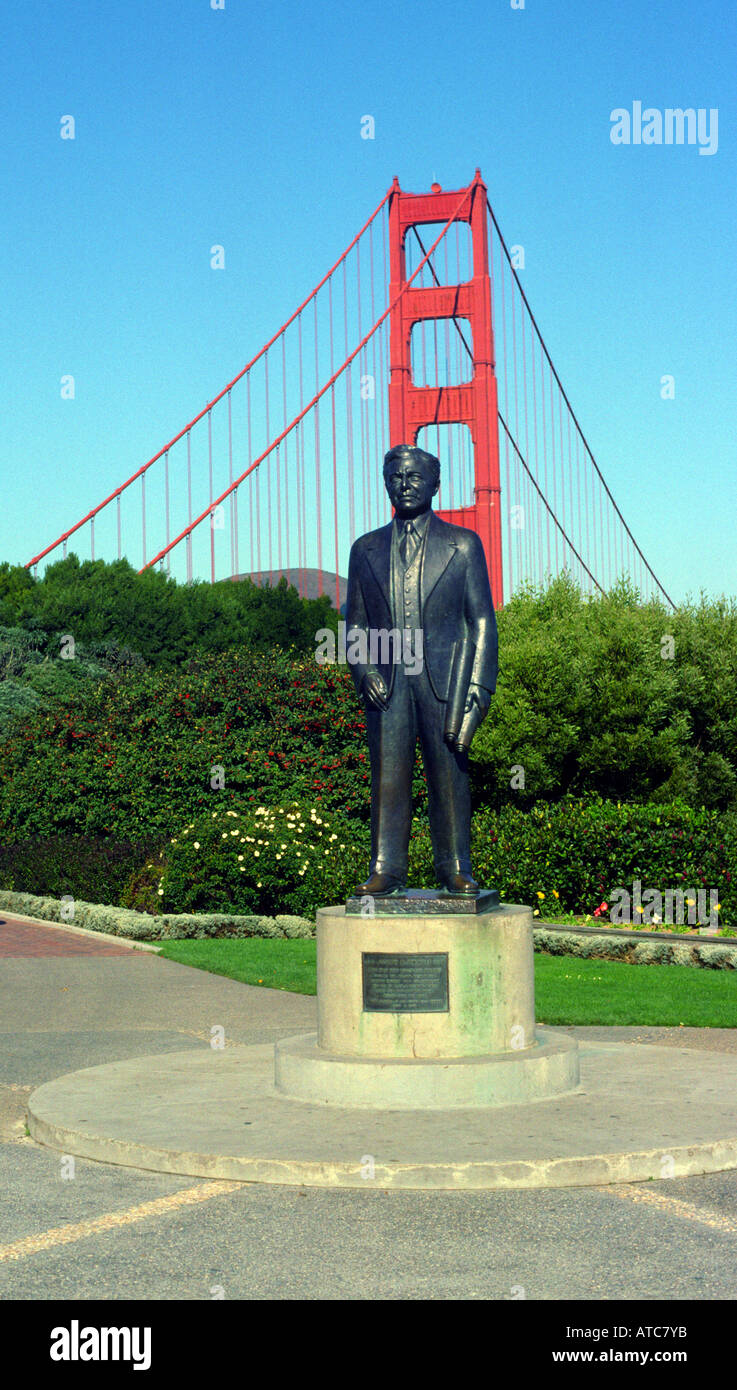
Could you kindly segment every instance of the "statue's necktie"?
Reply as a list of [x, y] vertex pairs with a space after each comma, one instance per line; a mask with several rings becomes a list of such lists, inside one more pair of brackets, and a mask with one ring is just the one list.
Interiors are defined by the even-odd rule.
[[400, 558], [405, 569], [409, 567], [415, 555], [418, 545], [419, 537], [410, 519], [404, 525], [403, 532], [400, 540], [399, 547]]

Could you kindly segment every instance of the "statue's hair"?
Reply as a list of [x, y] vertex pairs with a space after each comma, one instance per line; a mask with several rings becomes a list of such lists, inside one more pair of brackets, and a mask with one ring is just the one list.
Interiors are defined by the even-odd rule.
[[415, 462], [423, 464], [432, 474], [432, 483], [438, 483], [440, 479], [440, 463], [437, 457], [415, 446], [400, 444], [389, 450], [384, 457], [383, 470], [385, 475], [392, 461], [399, 457], [411, 456]]

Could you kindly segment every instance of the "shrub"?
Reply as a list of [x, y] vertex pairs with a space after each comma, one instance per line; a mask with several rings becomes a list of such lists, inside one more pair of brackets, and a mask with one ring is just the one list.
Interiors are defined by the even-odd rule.
[[[158, 834], [160, 844], [203, 811], [224, 810], [252, 800], [257, 804], [282, 804], [295, 798], [366, 820], [369, 814], [368, 767], [364, 717], [347, 671], [276, 653], [266, 656], [240, 651], [223, 656], [196, 656], [183, 671], [134, 672], [112, 685], [99, 686], [82, 699], [33, 714], [0, 745], [0, 838], [19, 839], [28, 835], [83, 834], [135, 840]], [[213, 765], [223, 766], [225, 786], [217, 791], [211, 786]]]
[[49, 634], [35, 629], [9, 628], [0, 625], [0, 737], [6, 737], [16, 725], [34, 712], [52, 705], [73, 701], [101, 682], [111, 681], [125, 672], [143, 669], [145, 664], [139, 655], [116, 643], [86, 645], [76, 642], [73, 659], [63, 659], [58, 634]]
[[158, 892], [162, 912], [220, 911], [242, 913], [305, 915], [321, 905], [346, 899], [355, 884], [361, 847], [368, 859], [367, 835], [338, 815], [297, 801], [281, 805], [265, 805], [209, 812], [190, 823], [160, 852], [163, 871]]
[[0, 887], [13, 888], [17, 891], [59, 897], [67, 895], [87, 901], [105, 904], [114, 904], [120, 901], [126, 882], [144, 854], [151, 851], [159, 841], [141, 839], [131, 842], [96, 836], [31, 836], [14, 844], [0, 844]]
[[131, 874], [124, 887], [119, 899], [120, 906], [151, 915], [161, 915], [161, 896], [158, 892], [164, 872], [163, 858], [155, 857], [142, 867], [137, 867]]
[[[617, 887], [631, 891], [636, 879], [644, 890], [708, 890], [718, 891], [721, 922], [737, 923], [737, 817], [705, 809], [696, 811], [681, 803], [647, 806], [568, 797], [555, 805], [539, 802], [527, 810], [507, 806], [498, 811], [488, 807], [477, 810], [472, 819], [472, 864], [478, 881], [485, 887], [497, 887], [504, 901], [531, 903], [540, 917], [565, 913], [593, 916]], [[410, 882], [415, 886], [431, 886], [435, 883], [429, 827], [424, 817], [414, 821], [410, 849]], [[602, 926], [609, 923], [609, 910], [600, 915]]]
[[[682, 800], [724, 808], [734, 804], [737, 793], [737, 600], [684, 604], [674, 613], [657, 601], [646, 602], [624, 581], [608, 593], [590, 601], [565, 573], [541, 590], [532, 587], [514, 595], [499, 614], [500, 683], [488, 717], [475, 737], [470, 758], [477, 803], [531, 805], [537, 800], [592, 793], [617, 801]], [[512, 785], [512, 768], [524, 768], [524, 786]]]
[[[239, 915], [223, 913], [165, 915], [157, 918], [136, 911], [76, 901], [71, 925], [92, 931], [119, 936], [125, 939], [147, 941], [231, 937], [304, 938], [314, 936], [315, 926], [311, 919], [283, 915], [273, 918], [256, 915]], [[0, 890], [0, 909], [43, 920], [69, 923], [67, 906], [52, 898]]]
[[641, 965], [682, 965], [712, 969], [737, 970], [737, 944], [724, 944], [703, 939], [685, 942], [671, 939], [641, 941], [609, 935], [596, 936], [538, 926], [533, 930], [535, 950], [550, 955], [567, 955], [582, 959], [608, 960]]
[[139, 574], [128, 561], [80, 560], [73, 554], [48, 565], [42, 577], [34, 579], [23, 568], [0, 564], [0, 625], [56, 637], [57, 633], [73, 633], [76, 643], [130, 646], [151, 665], [173, 667], [187, 659], [193, 650], [219, 652], [245, 644], [252, 650], [270, 651], [275, 645], [304, 652], [314, 649], [314, 634], [318, 629], [337, 624], [338, 617], [327, 596], [301, 600], [296, 589], [282, 578], [276, 585], [260, 587], [249, 580], [184, 583], [151, 568]]
[[568, 798], [553, 806], [540, 802], [528, 811], [507, 807], [497, 813], [487, 807], [476, 814], [473, 821], [472, 846], [474, 868], [485, 885], [498, 887], [506, 900], [534, 903], [541, 915], [560, 910], [593, 915], [617, 887], [631, 891], [634, 880], [639, 880], [643, 890], [689, 889], [718, 891], [721, 920], [737, 922], [737, 894], [733, 871], [737, 862], [737, 818], [706, 809], [697, 811], [680, 803], [647, 806], [609, 802], [596, 798], [581, 800]]

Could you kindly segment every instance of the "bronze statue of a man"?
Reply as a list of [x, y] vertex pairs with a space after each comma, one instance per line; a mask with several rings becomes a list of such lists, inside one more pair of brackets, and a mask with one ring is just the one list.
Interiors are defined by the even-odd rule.
[[468, 529], [443, 522], [432, 512], [431, 502], [439, 487], [439, 459], [416, 447], [401, 444], [385, 454], [383, 479], [396, 515], [390, 524], [357, 538], [350, 552], [346, 617], [348, 635], [360, 638], [350, 670], [365, 707], [372, 779], [371, 808], [372, 853], [369, 877], [355, 892], [380, 897], [406, 888], [415, 748], [419, 735], [428, 789], [428, 807], [436, 873], [443, 890], [451, 894], [477, 893], [470, 862], [470, 801], [467, 753], [474, 733], [488, 711], [497, 678], [497, 629], [484, 552], [478, 536]]

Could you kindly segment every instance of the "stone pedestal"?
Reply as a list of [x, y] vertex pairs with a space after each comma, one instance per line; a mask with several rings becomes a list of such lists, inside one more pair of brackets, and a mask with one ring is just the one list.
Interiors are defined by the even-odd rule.
[[275, 1050], [276, 1090], [293, 1098], [342, 1106], [407, 1109], [495, 1106], [525, 1103], [567, 1093], [579, 1086], [577, 1045], [565, 1036], [535, 1032], [532, 909], [504, 903], [494, 911], [441, 915], [436, 912], [362, 917], [337, 906], [321, 909], [317, 918], [318, 1000], [318, 1034], [282, 1040]]

